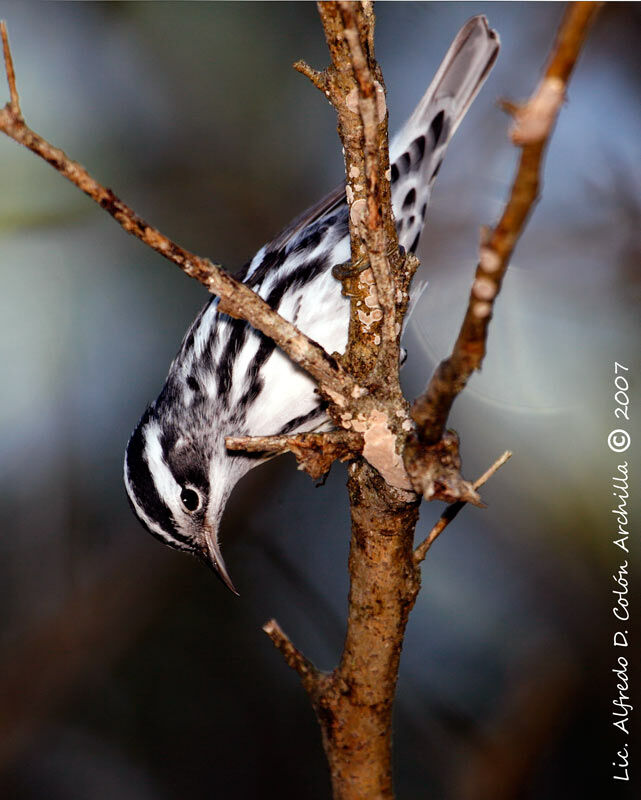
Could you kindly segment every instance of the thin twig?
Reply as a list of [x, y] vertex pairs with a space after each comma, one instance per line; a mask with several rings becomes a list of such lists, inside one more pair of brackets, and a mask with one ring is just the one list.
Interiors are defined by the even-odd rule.
[[253, 453], [276, 454], [290, 452], [294, 454], [299, 464], [299, 468], [305, 470], [315, 481], [327, 474], [333, 462], [337, 460], [344, 461], [355, 458], [358, 454], [362, 453], [364, 442], [362, 434], [351, 431], [338, 430], [324, 433], [303, 433], [291, 435], [259, 436], [234, 436], [226, 438], [226, 447], [230, 450], [240, 450]]
[[10, 102], [9, 106], [12, 113], [16, 118], [22, 119], [19, 98], [16, 86], [14, 66], [9, 44], [8, 35], [5, 21], [0, 21], [0, 30], [2, 38], [4, 57], [6, 68], [7, 79], [10, 93]]
[[363, 439], [361, 434], [348, 431], [330, 431], [325, 433], [302, 433], [290, 435], [252, 436], [230, 436], [226, 438], [226, 448], [232, 450], [240, 450], [257, 453], [263, 452], [277, 454], [292, 450], [297, 447], [320, 447], [325, 444], [336, 445], [344, 445], [356, 452], [362, 447]]
[[480, 251], [480, 258], [465, 317], [451, 355], [438, 366], [424, 394], [416, 400], [412, 409], [412, 415], [417, 425], [419, 438], [425, 444], [434, 444], [441, 439], [452, 404], [474, 371], [480, 367], [485, 355], [487, 334], [495, 302], [513, 251], [539, 193], [543, 154], [563, 101], [568, 81], [600, 4], [593, 2], [579, 2], [568, 5], [540, 85], [527, 103], [521, 108], [511, 106], [516, 119], [511, 132], [512, 141], [522, 148], [521, 158], [508, 201], [500, 220], [494, 229], [484, 235]]
[[112, 192], [94, 179], [83, 166], [69, 158], [61, 149], [56, 148], [26, 125], [21, 115], [6, 27], [3, 23], [1, 30], [11, 100], [0, 112], [0, 130], [42, 158], [105, 210], [129, 233], [160, 254], [180, 267], [186, 274], [202, 283], [212, 293], [220, 297], [219, 310], [234, 317], [244, 319], [273, 340], [296, 363], [309, 373], [334, 400], [359, 394], [359, 387], [345, 369], [319, 345], [301, 332], [291, 323], [272, 310], [266, 302], [249, 288], [232, 277], [220, 266], [181, 247], [146, 222]]
[[[452, 504], [447, 507], [424, 541], [415, 548], [414, 555], [414, 560], [417, 565], [422, 562], [431, 546], [436, 539], [447, 526], [458, 514], [467, 503], [460, 501]], [[509, 451], [505, 451], [488, 469], [485, 473], [478, 478], [471, 486], [476, 490], [486, 483], [496, 472], [513, 454]]]
[[322, 673], [299, 651], [280, 627], [276, 619], [271, 619], [263, 625], [263, 631], [268, 635], [275, 647], [279, 650], [289, 667], [297, 672], [305, 689], [311, 694], [315, 691]]
[[300, 59], [293, 64], [293, 68], [300, 73], [306, 76], [319, 90], [325, 94], [328, 91], [327, 86], [327, 76], [325, 72], [314, 69], [302, 59]]

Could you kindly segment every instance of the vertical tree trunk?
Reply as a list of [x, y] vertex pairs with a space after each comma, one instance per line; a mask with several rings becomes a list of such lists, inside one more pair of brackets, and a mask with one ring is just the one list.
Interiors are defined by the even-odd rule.
[[349, 563], [351, 580], [347, 634], [340, 666], [330, 675], [320, 697], [315, 702], [331, 773], [335, 800], [355, 800], [359, 798], [393, 798], [391, 759], [391, 718], [404, 631], [420, 585], [420, 573], [414, 561], [413, 538], [418, 515], [418, 502], [408, 493], [390, 488], [367, 463], [361, 461], [350, 466], [348, 485], [351, 505], [352, 527]]

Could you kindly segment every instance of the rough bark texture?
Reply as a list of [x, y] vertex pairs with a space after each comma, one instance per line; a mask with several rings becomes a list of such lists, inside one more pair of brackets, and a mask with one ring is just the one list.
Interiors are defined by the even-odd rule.
[[349, 560], [350, 580], [348, 627], [340, 667], [332, 675], [327, 688], [315, 705], [323, 731], [323, 739], [331, 770], [335, 798], [393, 798], [391, 763], [391, 720], [402, 644], [407, 621], [420, 587], [420, 574], [413, 557], [413, 534], [418, 517], [418, 501], [409, 502], [406, 494], [389, 488], [369, 465], [362, 461], [350, 466], [348, 484], [351, 508], [352, 529]]
[[356, 458], [363, 450], [363, 436], [359, 433], [340, 430], [326, 433], [306, 433], [291, 435], [226, 437], [226, 445], [228, 449], [269, 455], [290, 452], [296, 457], [300, 468], [317, 480], [327, 475], [334, 460], [345, 461]]

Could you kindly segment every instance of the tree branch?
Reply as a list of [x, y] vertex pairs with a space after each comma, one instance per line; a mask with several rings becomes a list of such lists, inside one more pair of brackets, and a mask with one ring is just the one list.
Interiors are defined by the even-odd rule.
[[9, 108], [13, 116], [17, 119], [22, 119], [22, 115], [19, 101], [19, 97], [16, 86], [14, 66], [9, 44], [7, 31], [5, 22], [0, 20], [0, 30], [2, 38], [4, 58], [7, 78], [10, 94], [10, 98]]
[[226, 447], [230, 450], [240, 450], [248, 452], [276, 455], [287, 452], [294, 454], [301, 468], [316, 480], [326, 475], [335, 460], [345, 461], [356, 457], [363, 449], [363, 436], [356, 432], [339, 430], [323, 433], [305, 433], [290, 435], [262, 436], [232, 436], [226, 438]]
[[[362, 146], [358, 152], [363, 154], [364, 181], [352, 170], [354, 179], [351, 183], [352, 197], [350, 216], [352, 239], [358, 237], [364, 241], [371, 269], [374, 275], [377, 299], [383, 312], [382, 341], [394, 342], [397, 337], [394, 329], [395, 315], [395, 292], [394, 281], [387, 253], [399, 247], [395, 229], [388, 243], [385, 228], [382, 224], [382, 191], [385, 180], [379, 180], [379, 169], [384, 172], [389, 165], [389, 158], [383, 159], [379, 167], [381, 137], [378, 125], [387, 119], [385, 91], [381, 83], [374, 79], [361, 43], [362, 31], [359, 26], [353, 3], [343, 0], [339, 3], [343, 21], [343, 34], [349, 48], [350, 60], [357, 85], [344, 100], [349, 112], [358, 112], [362, 134]], [[365, 198], [359, 198], [364, 190]]]
[[391, 204], [386, 101], [382, 75], [374, 57], [373, 42], [374, 16], [371, 2], [318, 2], [319, 11], [333, 64], [321, 74], [301, 61], [295, 67], [308, 77], [330, 100], [337, 112], [339, 133], [344, 150], [347, 198], [349, 213], [352, 265], [365, 265], [362, 269], [348, 268], [342, 275], [345, 294], [351, 297], [350, 337], [343, 361], [361, 384], [387, 398], [394, 398], [399, 408], [406, 408], [398, 380], [401, 323], [407, 307], [409, 283], [418, 265], [417, 259], [400, 253]]
[[[420, 564], [424, 559], [431, 545], [447, 526], [458, 514], [467, 503], [464, 501], [457, 501], [447, 507], [438, 521], [434, 526], [426, 538], [414, 551], [414, 560], [416, 564]], [[478, 478], [472, 485], [473, 489], [476, 490], [486, 483], [496, 472], [501, 467], [511, 458], [512, 454], [510, 451], [505, 451], [488, 469], [485, 473]]]
[[189, 276], [199, 281], [212, 293], [220, 297], [219, 311], [247, 321], [270, 338], [296, 363], [313, 377], [320, 385], [322, 390], [331, 392], [333, 399], [359, 395], [362, 391], [342, 365], [319, 345], [270, 308], [266, 302], [249, 288], [232, 277], [220, 266], [181, 247], [146, 222], [112, 192], [93, 178], [83, 166], [69, 158], [62, 150], [53, 146], [27, 126], [21, 114], [6, 26], [3, 21], [1, 28], [7, 76], [11, 100], [0, 112], [0, 130], [15, 141], [38, 155], [103, 208], [129, 233], [160, 254], [177, 265]]
[[310, 695], [314, 695], [317, 691], [322, 674], [293, 644], [274, 618], [263, 625], [263, 630], [269, 637], [276, 648], [280, 651], [289, 667], [297, 672], [305, 689]]
[[513, 143], [522, 148], [519, 165], [503, 215], [494, 229], [484, 234], [481, 244], [480, 257], [465, 316], [451, 355], [438, 366], [424, 394], [415, 401], [411, 412], [418, 429], [418, 437], [424, 445], [433, 445], [441, 439], [452, 404], [475, 370], [479, 369], [485, 355], [487, 334], [495, 303], [513, 251], [539, 193], [543, 155], [564, 98], [568, 81], [600, 4], [595, 2], [579, 2], [568, 5], [541, 83], [528, 102], [522, 107], [509, 106], [516, 119], [510, 133]]
[[409, 406], [403, 395], [398, 374], [400, 358], [400, 333], [409, 298], [409, 285], [418, 264], [417, 258], [400, 252], [391, 206], [390, 176], [386, 108], [382, 74], [374, 58], [373, 45], [374, 14], [371, 2], [319, 2], [318, 7], [332, 62], [326, 70], [319, 72], [303, 62], [296, 62], [295, 68], [307, 76], [330, 100], [337, 112], [339, 133], [344, 149], [352, 263], [335, 268], [334, 275], [342, 280], [344, 293], [352, 299], [348, 343], [341, 360], [360, 386], [367, 387], [368, 396], [354, 399], [352, 403], [330, 405], [328, 410], [337, 426], [363, 433], [364, 440], [363, 455], [391, 485], [404, 490], [413, 489], [400, 455], [412, 423], [409, 417]]

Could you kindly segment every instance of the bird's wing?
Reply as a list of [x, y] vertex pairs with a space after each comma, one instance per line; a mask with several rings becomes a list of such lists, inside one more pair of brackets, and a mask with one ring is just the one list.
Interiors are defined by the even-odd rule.
[[336, 209], [346, 201], [344, 182], [326, 195], [326, 196], [303, 212], [286, 226], [269, 244], [269, 250], [279, 250], [285, 246], [295, 235], [311, 224], [330, 212]]

